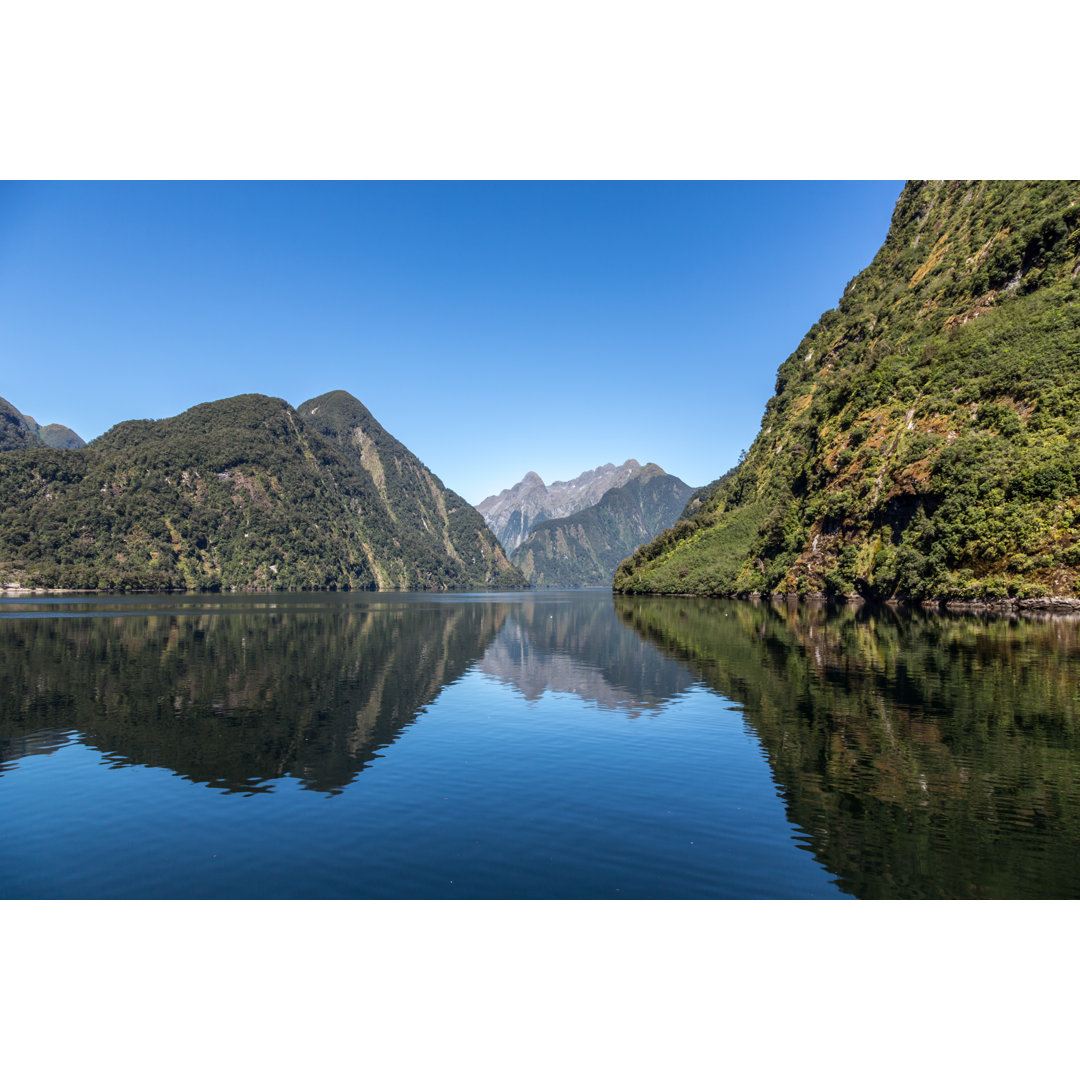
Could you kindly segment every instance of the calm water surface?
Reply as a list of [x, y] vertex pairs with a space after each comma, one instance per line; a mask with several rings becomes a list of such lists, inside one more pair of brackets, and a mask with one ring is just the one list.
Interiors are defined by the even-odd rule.
[[454, 898], [1077, 897], [1080, 884], [1080, 622], [1062, 619], [1020, 621], [667, 598], [623, 598], [596, 592], [455, 596], [384, 594], [11, 598], [0, 599], [0, 898]]

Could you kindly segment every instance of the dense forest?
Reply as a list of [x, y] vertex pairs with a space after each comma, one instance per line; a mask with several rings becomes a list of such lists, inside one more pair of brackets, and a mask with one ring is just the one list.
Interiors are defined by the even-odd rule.
[[476, 511], [446, 487], [403, 446], [387, 434], [355, 397], [337, 390], [294, 409], [282, 400], [253, 394], [199, 405], [172, 419], [122, 422], [82, 449], [20, 449], [0, 453], [0, 584], [77, 589], [387, 589], [471, 589], [525, 585]]
[[837, 308], [824, 314], [778, 371], [774, 395], [767, 404], [759, 435], [736, 469], [715, 485], [700, 507], [618, 566], [615, 591], [645, 593], [859, 595], [869, 598], [988, 600], [1080, 595], [1080, 182], [909, 182], [899, 198], [886, 241], [871, 265], [848, 284]]

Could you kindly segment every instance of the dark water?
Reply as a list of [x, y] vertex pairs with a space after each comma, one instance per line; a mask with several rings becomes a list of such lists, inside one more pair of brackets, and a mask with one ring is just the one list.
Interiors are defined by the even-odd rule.
[[434, 597], [429, 595], [176, 596], [0, 600], [0, 897], [356, 898], [1077, 897], [1080, 884], [1080, 621], [1022, 621], [672, 599], [635, 599], [585, 592]]

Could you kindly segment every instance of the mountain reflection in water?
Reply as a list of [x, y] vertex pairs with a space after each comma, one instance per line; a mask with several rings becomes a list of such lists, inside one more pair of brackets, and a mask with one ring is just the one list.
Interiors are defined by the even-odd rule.
[[0, 621], [0, 695], [9, 705], [0, 717], [0, 764], [27, 754], [50, 752], [76, 738], [118, 763], [160, 766], [192, 781], [247, 795], [267, 791], [269, 780], [291, 775], [313, 790], [338, 793], [447, 685], [455, 681], [484, 653], [506, 615], [506, 605], [418, 603], [384, 600], [357, 605], [330, 594], [316, 600], [287, 596], [270, 602], [230, 597], [182, 610], [142, 613], [139, 601], [111, 615], [63, 619], [23, 618]]
[[684, 665], [672, 663], [646, 639], [613, 619], [609, 603], [597, 603], [595, 593], [557, 594], [558, 602], [526, 600], [510, 609], [498, 635], [478, 666], [487, 676], [517, 688], [529, 702], [538, 702], [546, 692], [571, 694], [604, 708], [624, 710], [631, 717], [650, 711], [654, 712], [693, 685], [696, 679]]
[[1019, 619], [698, 599], [618, 597], [585, 591], [447, 596], [412, 594], [55, 598], [0, 601], [0, 878], [0, 896], [714, 897], [718, 896], [1077, 897], [1080, 882], [1080, 620]]
[[333, 596], [313, 600], [288, 596], [267, 602], [228, 597], [183, 610], [143, 612], [138, 601], [105, 614], [79, 615], [80, 604], [63, 621], [25, 617], [0, 620], [3, 663], [0, 686], [4, 701], [19, 703], [0, 715], [0, 766], [19, 757], [51, 752], [75, 739], [100, 751], [116, 763], [164, 767], [182, 778], [246, 795], [269, 791], [268, 781], [291, 775], [313, 790], [338, 793], [434, 699], [475, 664], [488, 676], [516, 687], [532, 702], [546, 691], [569, 693], [632, 716], [660, 707], [694, 683], [693, 675], [613, 618], [609, 601], [598, 604], [594, 593], [547, 594], [544, 601], [483, 598], [470, 602], [367, 599], [358, 605]]

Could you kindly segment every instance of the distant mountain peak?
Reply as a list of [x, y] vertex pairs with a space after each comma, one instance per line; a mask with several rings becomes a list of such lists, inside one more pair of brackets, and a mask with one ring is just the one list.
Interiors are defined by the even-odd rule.
[[642, 471], [640, 464], [631, 457], [618, 466], [610, 462], [585, 471], [573, 478], [545, 484], [537, 472], [530, 471], [515, 485], [485, 499], [476, 506], [508, 554], [524, 542], [533, 528], [542, 521], [564, 517], [597, 504], [607, 491], [622, 486]]
[[676, 477], [667, 475], [658, 465], [651, 463], [636, 472], [626, 483], [605, 492], [598, 503], [565, 517], [546, 520], [535, 525], [527, 539], [512, 553], [511, 560], [527, 577], [531, 585], [539, 587], [584, 587], [609, 585], [618, 564], [677, 520], [694, 490]]
[[68, 427], [58, 424], [39, 425], [34, 418], [22, 413], [6, 399], [0, 398], [0, 450], [24, 449], [46, 446], [58, 449], [76, 449], [86, 445], [79, 435]]

